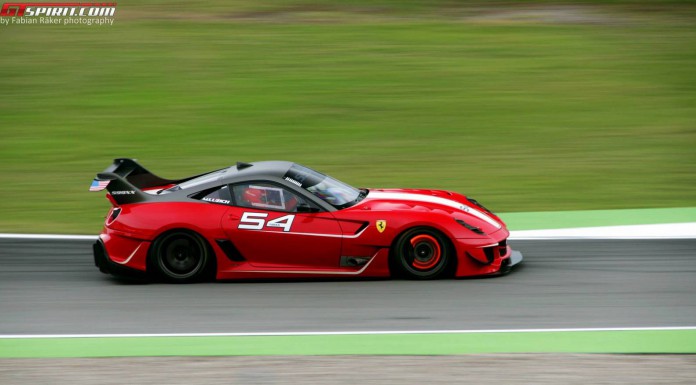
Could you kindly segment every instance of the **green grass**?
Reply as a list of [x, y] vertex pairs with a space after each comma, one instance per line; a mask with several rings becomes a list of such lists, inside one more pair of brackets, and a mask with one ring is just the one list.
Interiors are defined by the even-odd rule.
[[601, 23], [571, 24], [459, 18], [473, 12], [464, 6], [425, 9], [413, 2], [391, 3], [382, 8], [362, 2], [343, 7], [341, 2], [324, 1], [318, 8], [237, 1], [230, 10], [221, 1], [202, 4], [181, 1], [176, 7], [165, 7], [161, 1], [147, 1], [134, 6], [120, 2], [114, 26], [2, 26], [0, 36], [0, 232], [94, 233], [99, 230], [108, 205], [102, 194], [87, 193], [90, 180], [116, 157], [136, 157], [153, 172], [166, 177], [179, 177], [229, 165], [238, 160], [288, 159], [311, 166], [355, 185], [370, 187], [429, 187], [455, 190], [475, 197], [499, 212], [696, 206], [696, 32], [692, 6], [636, 15], [630, 6], [603, 7]]
[[359, 335], [257, 336], [194, 337], [152, 337], [0, 339], [0, 358], [51, 357], [108, 357], [131, 356], [227, 356], [240, 355], [251, 356], [274, 355], [350, 355], [357, 354], [380, 355], [438, 355], [461, 354], [506, 353], [696, 353], [696, 330], [632, 330], [626, 331], [525, 332]]

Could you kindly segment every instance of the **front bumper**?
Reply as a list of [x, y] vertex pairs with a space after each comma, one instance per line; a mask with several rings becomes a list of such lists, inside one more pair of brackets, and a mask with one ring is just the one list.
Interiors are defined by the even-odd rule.
[[501, 261], [501, 266], [498, 274], [505, 274], [509, 272], [516, 266], [520, 264], [523, 260], [523, 256], [521, 252], [515, 250], [511, 250], [511, 253], [509, 257]]

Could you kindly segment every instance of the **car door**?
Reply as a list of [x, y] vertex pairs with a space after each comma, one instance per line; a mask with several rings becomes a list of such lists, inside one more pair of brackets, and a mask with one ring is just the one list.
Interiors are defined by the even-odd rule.
[[[284, 186], [268, 182], [243, 182], [231, 186], [234, 202], [227, 212], [222, 221], [223, 230], [239, 252], [248, 262], [256, 267], [273, 270], [294, 269], [333, 269], [339, 267], [342, 235], [340, 226], [334, 217], [330, 212], [322, 211], [312, 202]], [[316, 209], [318, 212], [305, 212]]]

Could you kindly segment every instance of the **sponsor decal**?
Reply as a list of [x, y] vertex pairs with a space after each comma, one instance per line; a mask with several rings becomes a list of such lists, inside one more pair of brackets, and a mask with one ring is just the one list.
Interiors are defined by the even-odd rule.
[[205, 197], [201, 200], [214, 203], [229, 204], [230, 202], [230, 200], [215, 198], [214, 198]]
[[19, 25], [34, 24], [77, 25], [113, 25], [115, 16], [117, 3], [65, 2], [46, 3], [28, 2], [8, 2], [3, 4], [0, 10], [0, 25], [6, 25], [15, 24]]
[[111, 191], [110, 194], [113, 195], [135, 195], [135, 191], [131, 190], [124, 190], [122, 191]]
[[386, 220], [377, 220], [376, 223], [376, 227], [379, 232], [380, 233], [384, 232], [386, 228], [387, 224]]
[[302, 187], [302, 183], [296, 180], [289, 177], [285, 177], [285, 181], [286, 180], [300, 187]]

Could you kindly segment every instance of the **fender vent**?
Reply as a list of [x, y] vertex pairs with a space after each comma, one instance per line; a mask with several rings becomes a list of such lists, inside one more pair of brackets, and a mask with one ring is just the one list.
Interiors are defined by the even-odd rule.
[[465, 227], [469, 230], [475, 233], [482, 235], [484, 235], [484, 232], [479, 228], [468, 224], [464, 221], [459, 219], [455, 219], [455, 221]]
[[354, 235], [359, 234], [361, 232], [368, 226], [369, 222], [365, 222], [355, 231]]
[[228, 258], [229, 259], [234, 262], [242, 262], [246, 260], [241, 254], [231, 241], [224, 239], [219, 239], [215, 241], [223, 251]]
[[363, 266], [371, 259], [368, 257], [363, 257], [345, 256], [341, 256], [340, 261], [340, 266], [343, 267], [358, 267]]

